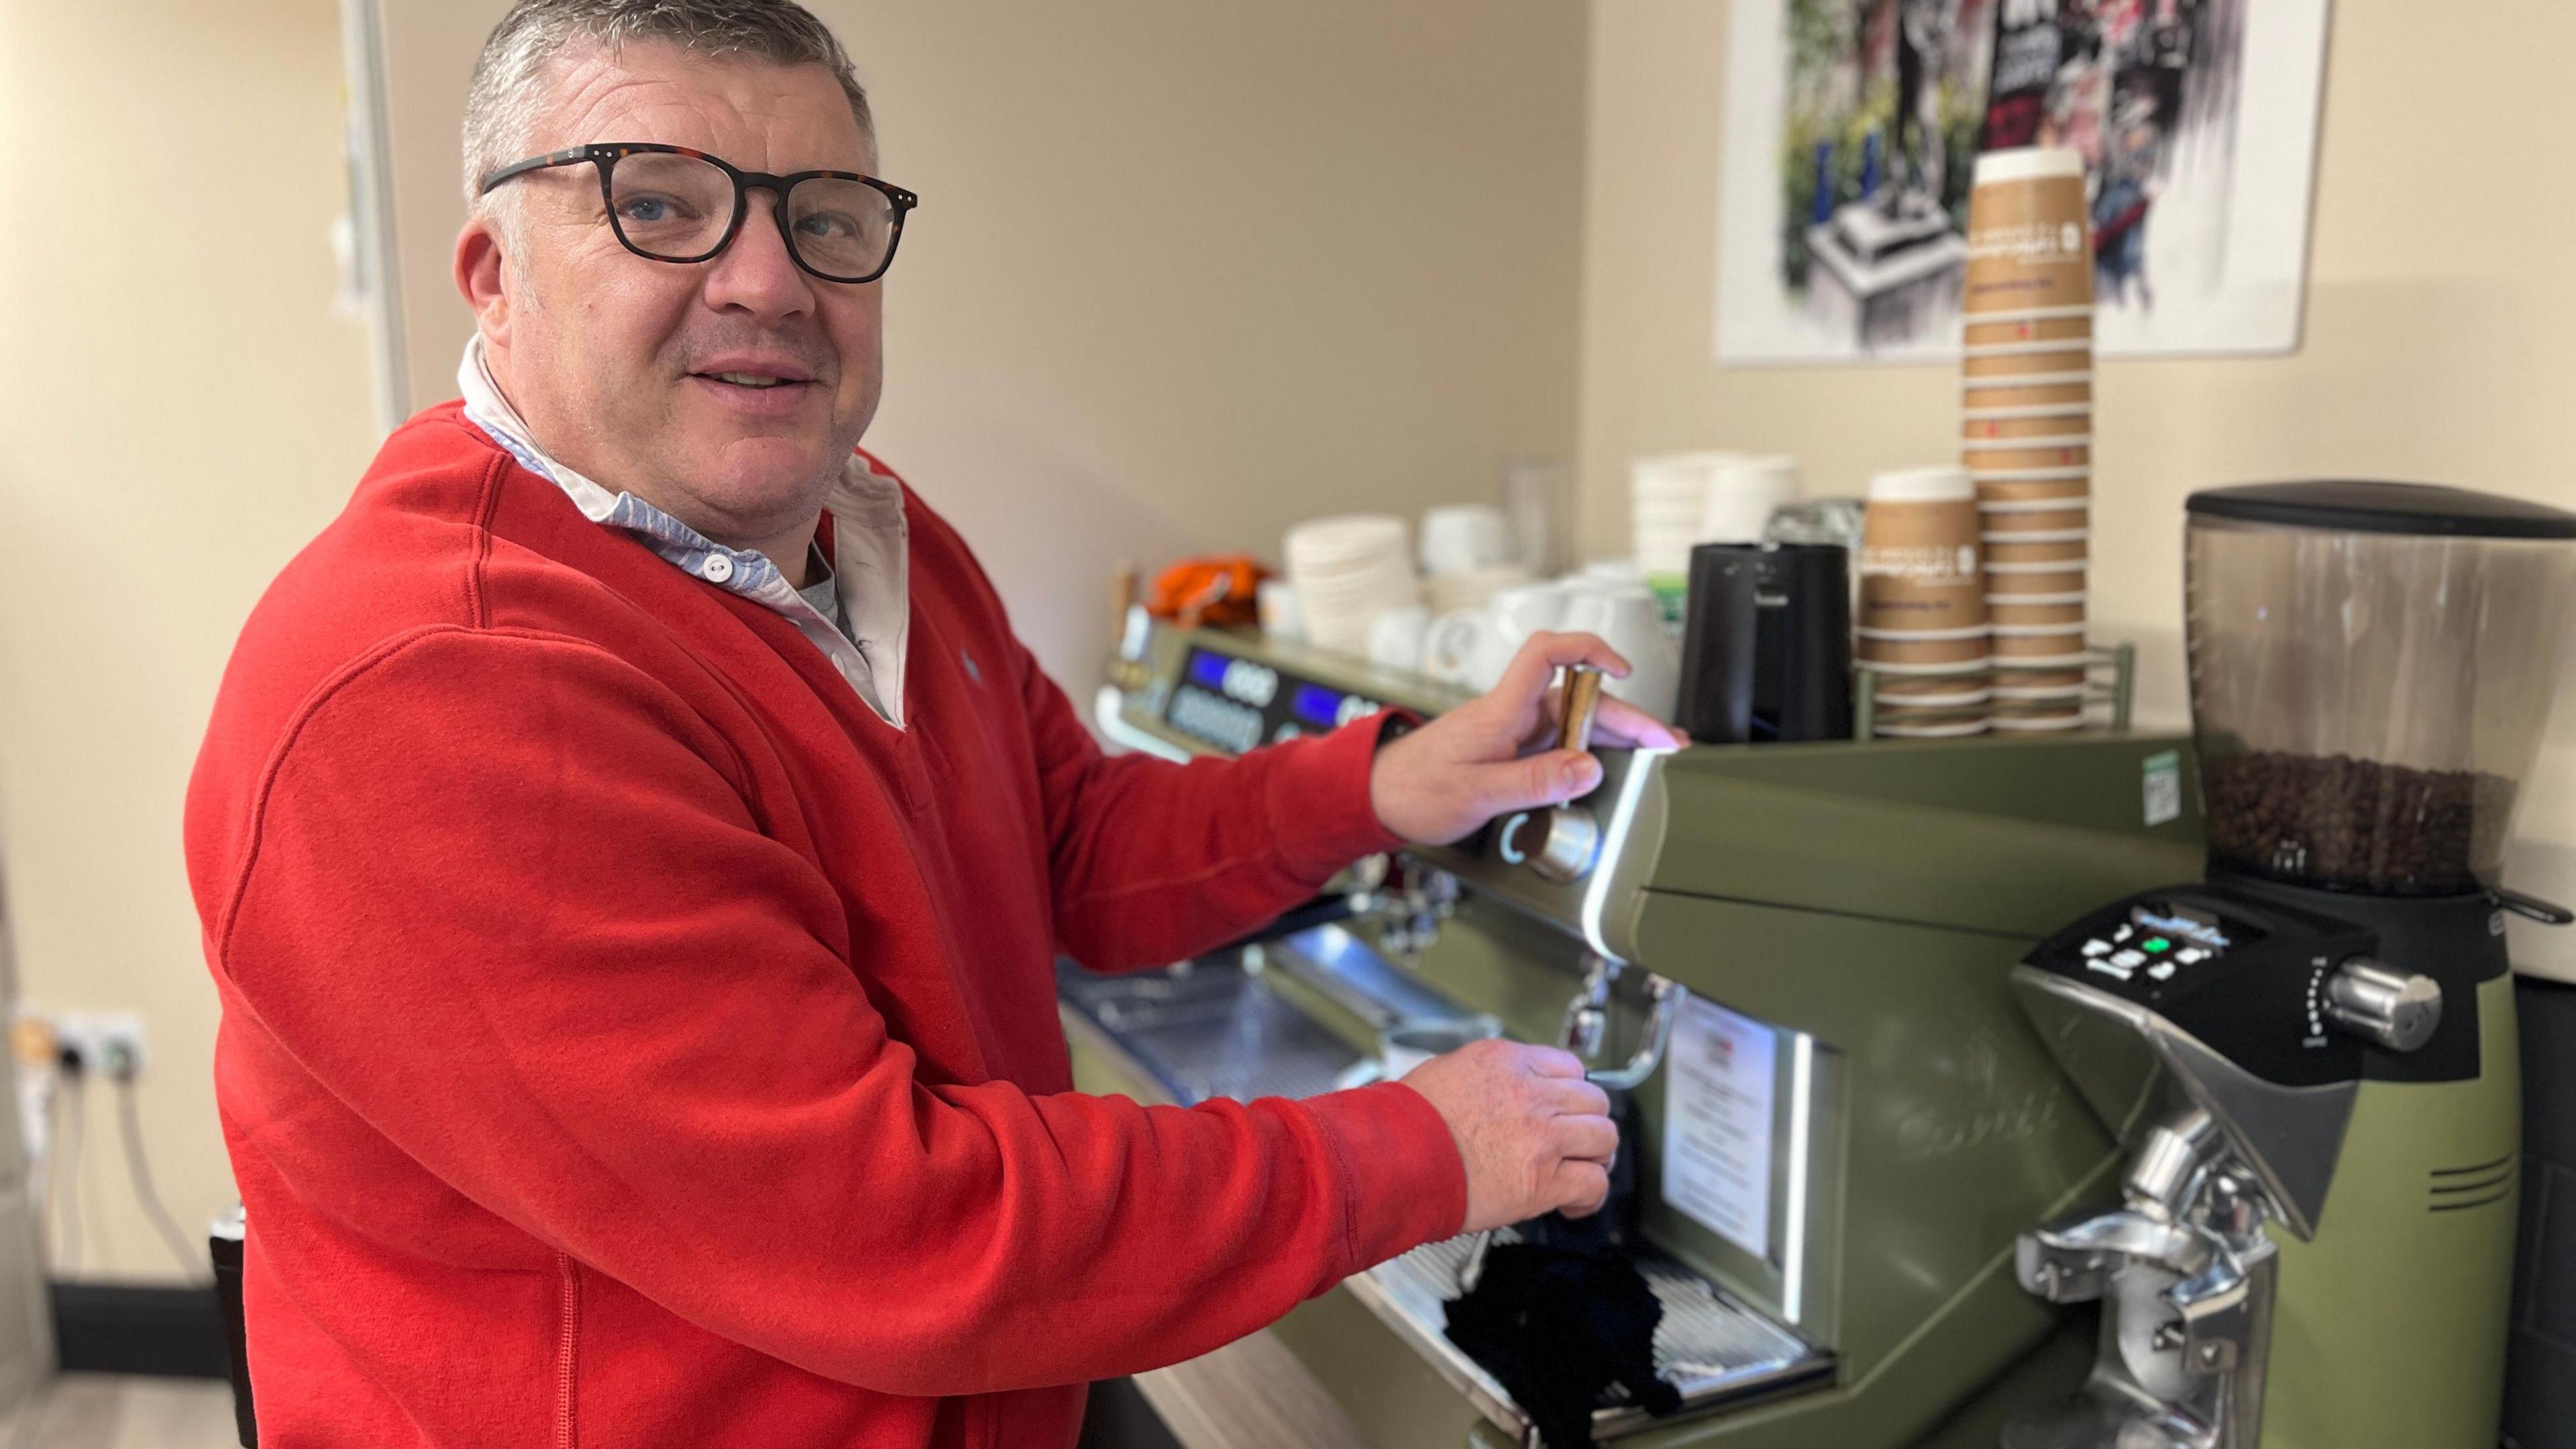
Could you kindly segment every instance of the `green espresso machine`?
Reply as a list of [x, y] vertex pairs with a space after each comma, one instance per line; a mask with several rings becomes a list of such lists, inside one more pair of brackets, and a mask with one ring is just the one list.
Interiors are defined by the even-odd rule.
[[2459, 489], [2323, 481], [2214, 490], [2188, 500], [2187, 645], [2211, 859], [2205, 880], [2146, 891], [2088, 912], [2025, 958], [2012, 985], [2092, 1111], [2130, 1147], [2116, 1207], [2060, 1218], [2020, 1239], [2018, 1277], [2039, 1298], [2102, 1304], [2097, 1360], [2080, 1396], [2009, 1426], [2007, 1449], [2479, 1449], [2497, 1443], [2520, 1181], [2517, 1033], [2504, 934], [2508, 912], [2566, 925], [2568, 912], [2503, 889], [2499, 879], [2519, 786], [2537, 756], [2576, 598], [2576, 515]]
[[[2529, 616], [2566, 617], [2569, 550], [2554, 537], [2363, 530], [2345, 514], [2232, 517], [2194, 503], [2190, 633], [2197, 739], [2109, 729], [2057, 736], [1611, 750], [1591, 796], [1368, 867], [1258, 941], [1137, 978], [1059, 974], [1062, 1012], [1083, 1086], [1168, 1101], [1306, 1093], [1368, 1079], [1386, 1037], [1418, 1022], [1474, 1023], [1574, 1049], [1635, 1102], [1632, 1257], [1663, 1309], [1653, 1353], [1682, 1408], [1656, 1418], [1611, 1389], [1591, 1415], [1595, 1440], [1643, 1449], [1981, 1449], [2433, 1446], [2493, 1443], [2515, 1210], [2514, 1034], [2498, 910], [2550, 911], [2495, 888], [2513, 789], [2536, 749], [2556, 640]], [[1445, 1307], [1474, 1275], [1478, 1245], [1453, 1239], [1358, 1273], [1268, 1330], [1258, 1371], [1305, 1379], [1342, 1421], [1294, 1443], [1532, 1445], [1531, 1417], [1443, 1332]], [[1173, 757], [1231, 753], [1396, 704], [1433, 714], [1457, 700], [1422, 681], [1244, 633], [1151, 627], [1134, 614], [1095, 719], [1112, 738]], [[2437, 800], [2383, 793], [2357, 817], [2343, 778], [2296, 774], [2356, 760], [2445, 780]], [[2460, 833], [2468, 858], [2358, 831], [2409, 817]]]
[[[2048, 737], [1696, 747], [1674, 753], [1606, 750], [1599, 789], [1562, 810], [1500, 819], [1455, 847], [1409, 850], [1314, 911], [1298, 912], [1271, 938], [1146, 977], [1059, 976], [1063, 1013], [1082, 1084], [1165, 1101], [1315, 1091], [1365, 1077], [1390, 1029], [1431, 1019], [1494, 1019], [1514, 1038], [1574, 1046], [1607, 1084], [1631, 1089], [1644, 1122], [1623, 1145], [1636, 1173], [1634, 1259], [1662, 1306], [1654, 1357], [1683, 1400], [1679, 1414], [1656, 1418], [1611, 1391], [1591, 1417], [1595, 1439], [1620, 1445], [1992, 1449], [2006, 1421], [2075, 1392], [2091, 1358], [2093, 1318], [2026, 1293], [2015, 1277], [2016, 1235], [2116, 1193], [2123, 1145], [2084, 1103], [2012, 993], [2013, 964], [2089, 906], [2197, 871], [2204, 852], [2186, 739], [2108, 731]], [[1499, 1382], [1446, 1339], [1443, 1312], [1472, 1271], [1476, 1244], [1453, 1239], [1381, 1264], [1298, 1309], [1266, 1335], [1348, 1418], [1353, 1444], [1508, 1446], [1535, 1442], [1528, 1416]], [[1229, 753], [1394, 704], [1434, 713], [1455, 698], [1360, 663], [1236, 633], [1136, 627], [1096, 719], [1107, 734], [1170, 755]]]

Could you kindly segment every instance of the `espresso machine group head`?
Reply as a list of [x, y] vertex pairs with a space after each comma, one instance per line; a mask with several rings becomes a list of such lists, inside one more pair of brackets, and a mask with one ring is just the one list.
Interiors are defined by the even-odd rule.
[[2054, 1220], [2021, 1238], [2015, 1263], [2024, 1288], [2051, 1302], [2101, 1301], [2104, 1318], [2093, 1373], [2078, 1399], [2010, 1426], [2007, 1449], [2483, 1449], [2497, 1441], [2519, 1186], [2519, 1082], [2505, 931], [2509, 914], [2565, 925], [2567, 912], [2505, 890], [2499, 878], [2519, 786], [2537, 755], [2576, 594], [2576, 515], [2462, 490], [2367, 483], [2297, 483], [2207, 491], [2189, 500], [2185, 626], [2210, 855], [2205, 881], [2151, 890], [2091, 911], [2031, 953], [2013, 975], [2024, 1006], [2088, 1104], [2130, 1148], [2115, 1207]]

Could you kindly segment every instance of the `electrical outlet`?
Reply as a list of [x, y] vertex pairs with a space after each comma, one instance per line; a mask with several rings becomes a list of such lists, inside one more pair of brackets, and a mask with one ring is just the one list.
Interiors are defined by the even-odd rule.
[[94, 1078], [139, 1077], [146, 1063], [143, 1019], [133, 1013], [57, 1013], [51, 1020], [61, 1049], [79, 1057], [84, 1074]]

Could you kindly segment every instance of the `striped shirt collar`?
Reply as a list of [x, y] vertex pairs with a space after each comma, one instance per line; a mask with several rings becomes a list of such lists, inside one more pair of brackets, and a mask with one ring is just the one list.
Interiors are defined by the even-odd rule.
[[900, 484], [855, 451], [825, 501], [837, 534], [844, 621], [829, 619], [797, 591], [773, 562], [759, 550], [739, 550], [717, 543], [659, 508], [625, 491], [614, 492], [552, 458], [534, 443], [529, 428], [491, 376], [479, 331], [467, 344], [456, 375], [467, 419], [531, 472], [554, 483], [593, 522], [630, 534], [676, 568], [780, 613], [826, 653], [871, 709], [898, 729], [902, 724], [901, 682], [909, 622], [905, 518]]

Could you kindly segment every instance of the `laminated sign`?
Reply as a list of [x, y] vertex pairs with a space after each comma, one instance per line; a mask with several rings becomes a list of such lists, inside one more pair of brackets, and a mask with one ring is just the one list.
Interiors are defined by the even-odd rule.
[[1662, 1192], [1668, 1204], [1756, 1258], [1768, 1257], [1777, 1042], [1774, 1029], [1691, 995], [1682, 1002], [1665, 1060], [1666, 1108]]

